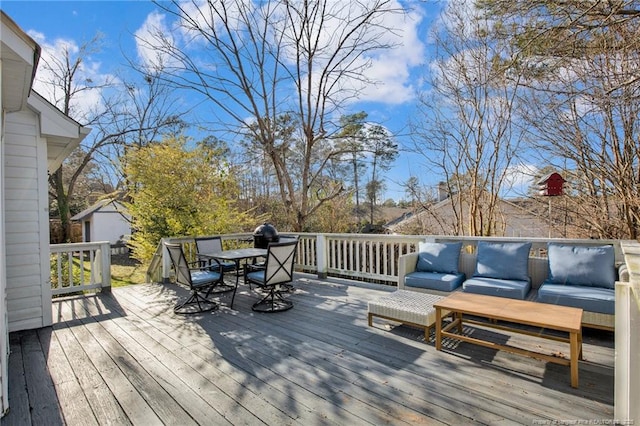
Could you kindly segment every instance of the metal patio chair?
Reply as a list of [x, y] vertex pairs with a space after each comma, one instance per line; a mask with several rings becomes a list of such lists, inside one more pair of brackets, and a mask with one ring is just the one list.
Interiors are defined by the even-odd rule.
[[260, 266], [250, 265], [245, 265], [244, 273], [245, 283], [250, 284], [254, 284], [267, 293], [260, 301], [253, 304], [252, 310], [260, 312], [278, 312], [287, 310], [293, 307], [293, 303], [289, 300], [284, 299], [282, 293], [288, 291], [287, 285], [293, 281], [293, 272], [295, 261], [296, 250], [298, 241], [294, 240], [280, 243], [269, 243], [265, 264]]
[[218, 236], [212, 237], [198, 237], [194, 239], [196, 247], [196, 255], [200, 263], [201, 261], [201, 266], [209, 265], [215, 269], [219, 264], [223, 268], [224, 272], [232, 271], [235, 270], [236, 266], [235, 262], [225, 261], [211, 262], [211, 255], [223, 251], [222, 239]]
[[[212, 255], [223, 251], [222, 239], [218, 236], [212, 237], [198, 237], [194, 239], [196, 247], [196, 254], [200, 267], [208, 266], [212, 270], [217, 270], [222, 267], [223, 273], [234, 271], [236, 271], [237, 266], [236, 262], [230, 261], [225, 261], [213, 258]], [[213, 289], [213, 293], [220, 293], [234, 290], [234, 286], [230, 284], [222, 283]]]
[[178, 314], [189, 314], [207, 312], [218, 308], [219, 304], [209, 298], [215, 287], [224, 284], [222, 267], [217, 270], [212, 270], [210, 264], [204, 267], [192, 268], [186, 259], [181, 244], [168, 243], [164, 242], [165, 246], [168, 252], [174, 268], [176, 283], [180, 284], [189, 288], [191, 292], [190, 296], [185, 300], [177, 304], [174, 308], [174, 312]]

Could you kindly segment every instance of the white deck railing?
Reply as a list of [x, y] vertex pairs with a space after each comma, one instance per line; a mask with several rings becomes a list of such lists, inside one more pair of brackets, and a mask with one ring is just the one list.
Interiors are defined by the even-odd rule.
[[59, 295], [99, 289], [104, 292], [111, 289], [111, 247], [108, 241], [102, 242], [58, 244], [50, 245], [51, 280], [51, 289], [52, 295]]
[[[330, 276], [347, 277], [353, 279], [383, 282], [394, 285], [398, 283], [398, 259], [401, 255], [417, 251], [418, 243], [422, 241], [462, 241], [466, 252], [473, 253], [478, 242], [484, 240], [508, 242], [513, 241], [525, 241], [532, 242], [532, 256], [545, 258], [547, 244], [551, 241], [558, 243], [588, 245], [599, 245], [610, 244], [614, 246], [616, 262], [621, 263], [625, 261], [619, 240], [552, 239], [540, 238], [476, 237], [433, 236], [407, 236], [364, 234], [331, 234], [295, 233], [299, 240], [296, 263], [297, 270], [314, 273], [323, 278]], [[160, 244], [148, 272], [149, 281], [166, 281], [169, 277], [171, 265], [168, 255], [164, 253]], [[252, 246], [252, 233], [222, 235], [225, 247]], [[193, 253], [193, 237], [162, 239], [166, 241], [183, 243], [188, 257]], [[535, 277], [538, 271], [530, 271]]]
[[614, 419], [620, 421], [622, 425], [640, 421], [640, 374], [640, 244], [636, 242], [623, 242], [622, 248], [630, 275], [630, 282], [616, 283], [615, 340], [615, 390]]

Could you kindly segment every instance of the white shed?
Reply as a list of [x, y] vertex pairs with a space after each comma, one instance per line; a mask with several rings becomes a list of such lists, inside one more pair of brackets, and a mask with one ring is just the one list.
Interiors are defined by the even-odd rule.
[[0, 406], [0, 413], [5, 413], [8, 408], [8, 362], [8, 332], [43, 327], [52, 324], [49, 258], [48, 185], [48, 173], [55, 171], [70, 152], [76, 148], [89, 131], [64, 114], [31, 89], [40, 54], [40, 46], [0, 10], [0, 104], [1, 108], [0, 183]]
[[81, 212], [73, 216], [70, 220], [82, 222], [82, 230], [83, 242], [102, 241], [109, 241], [113, 245], [120, 242], [131, 234], [131, 218], [126, 208], [121, 203], [116, 200], [110, 199], [105, 199], [98, 202]]

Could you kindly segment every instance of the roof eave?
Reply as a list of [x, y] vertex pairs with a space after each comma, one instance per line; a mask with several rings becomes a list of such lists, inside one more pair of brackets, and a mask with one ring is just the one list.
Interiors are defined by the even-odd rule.
[[78, 147], [84, 138], [90, 133], [91, 129], [83, 126], [64, 114], [35, 91], [32, 91], [28, 99], [28, 104], [31, 109], [38, 114], [40, 121], [40, 132], [42, 137], [46, 139], [47, 143], [47, 168], [50, 174], [55, 172], [60, 166], [64, 160], [74, 149]]
[[32, 87], [41, 53], [41, 47], [17, 25], [7, 14], [0, 10], [0, 54], [2, 70], [2, 107], [4, 111], [9, 112], [19, 111], [25, 108]]

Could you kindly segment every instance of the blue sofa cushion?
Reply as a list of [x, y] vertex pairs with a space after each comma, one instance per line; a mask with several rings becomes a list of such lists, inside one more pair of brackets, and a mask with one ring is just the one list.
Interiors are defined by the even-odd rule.
[[193, 286], [199, 287], [219, 280], [220, 278], [220, 273], [215, 271], [203, 270], [196, 270], [191, 272], [191, 278]]
[[474, 277], [481, 277], [520, 281], [529, 281], [528, 265], [528, 261], [531, 243], [498, 243], [479, 241], [477, 247], [477, 262]]
[[416, 266], [416, 271], [423, 272], [433, 272], [453, 274], [458, 274], [458, 266], [460, 253], [462, 245], [462, 242], [450, 243], [442, 243], [420, 242], [418, 249], [418, 258]]
[[409, 287], [436, 290], [446, 292], [452, 291], [461, 286], [461, 285], [465, 278], [465, 274], [461, 273], [456, 274], [452, 274], [432, 272], [425, 272], [415, 271], [417, 272], [408, 273], [405, 277], [405, 286]]
[[474, 277], [467, 280], [463, 283], [463, 289], [465, 292], [493, 296], [506, 297], [508, 298], [524, 300], [529, 292], [530, 291], [531, 285], [529, 280], [517, 280], [501, 279], [482, 277]]
[[548, 246], [549, 282], [559, 284], [600, 287], [613, 289], [615, 285], [616, 274], [615, 265], [615, 256], [613, 246], [599, 246], [593, 247], [564, 245], [551, 243]]
[[547, 280], [541, 286], [538, 291], [537, 301], [543, 303], [547, 303], [581, 308], [586, 311], [615, 315], [615, 290], [613, 289], [599, 287], [555, 284]]
[[265, 282], [265, 272], [267, 272], [263, 269], [259, 270], [258, 270], [247, 273], [246, 278], [256, 282], [263, 283]]

